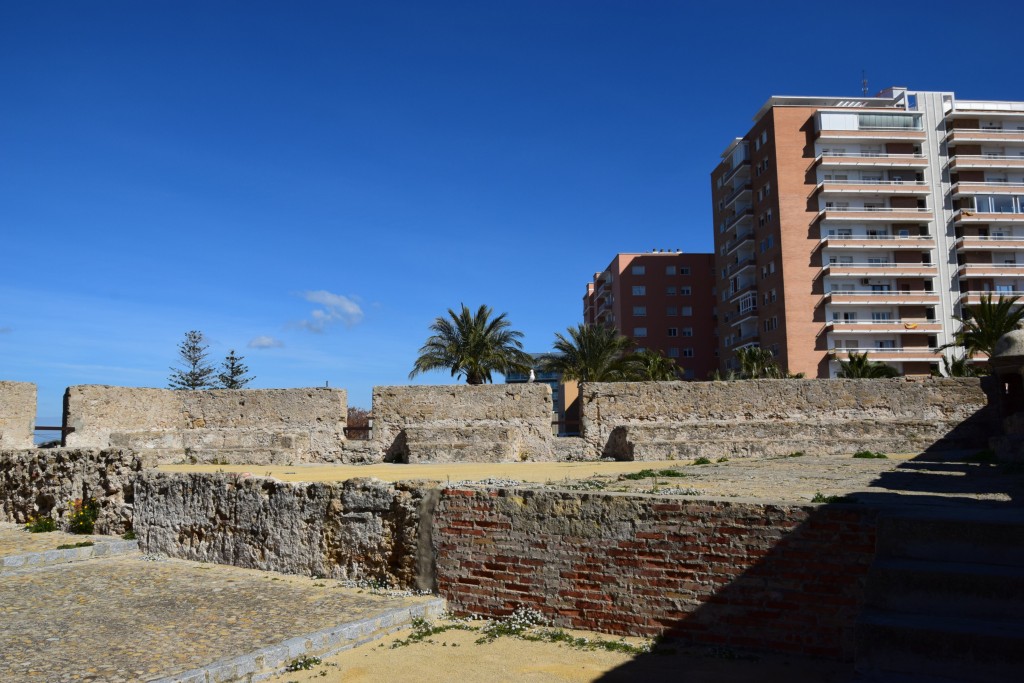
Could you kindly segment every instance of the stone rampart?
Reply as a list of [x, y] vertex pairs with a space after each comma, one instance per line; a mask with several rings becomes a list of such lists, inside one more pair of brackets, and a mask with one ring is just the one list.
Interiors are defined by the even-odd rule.
[[285, 483], [271, 478], [220, 474], [178, 474], [147, 470], [140, 475], [136, 485], [136, 531], [142, 550], [178, 558], [297, 574], [355, 580], [374, 580], [405, 587], [417, 586], [417, 575], [430, 573], [417, 570], [418, 536], [420, 510], [428, 496], [427, 489], [371, 479], [354, 479], [339, 483]]
[[628, 460], [656, 460], [699, 457], [775, 456], [800, 451], [810, 454], [836, 454], [868, 449], [889, 452], [919, 452], [934, 449], [982, 448], [998, 426], [997, 408], [989, 406], [988, 385], [975, 378], [932, 378], [914, 381], [901, 378], [888, 380], [766, 380], [718, 382], [597, 383], [581, 386], [583, 435], [592, 453]]
[[676, 634], [706, 645], [754, 648], [841, 659], [852, 659], [855, 621], [864, 603], [867, 572], [875, 554], [876, 511], [858, 505], [776, 505], [616, 494], [521, 490], [445, 490], [435, 514], [433, 537], [437, 552], [436, 578], [440, 593], [456, 613], [505, 616], [521, 605], [542, 611], [557, 626], [632, 635]]
[[67, 446], [100, 448], [113, 447], [154, 453], [160, 462], [237, 462], [257, 464], [319, 461], [323, 462], [342, 461], [347, 410], [345, 390], [321, 388], [289, 389], [183, 391], [91, 385], [68, 387], [65, 397], [65, 425], [75, 430], [67, 436]]
[[96, 533], [120, 534], [132, 528], [135, 477], [143, 469], [143, 460], [133, 453], [118, 450], [76, 449], [55, 448], [0, 451], [0, 520], [23, 524], [36, 516], [49, 516], [65, 527], [75, 499], [94, 499], [99, 505], [99, 514], [96, 524]]
[[385, 459], [402, 462], [440, 462], [461, 461], [504, 462], [524, 460], [549, 460], [553, 458], [551, 427], [552, 417], [551, 388], [544, 384], [530, 384], [427, 386], [378, 386], [373, 392], [374, 437], [384, 451]]
[[0, 381], [0, 448], [12, 449], [33, 447], [33, 433], [37, 408], [37, 393], [35, 384], [22, 382]]

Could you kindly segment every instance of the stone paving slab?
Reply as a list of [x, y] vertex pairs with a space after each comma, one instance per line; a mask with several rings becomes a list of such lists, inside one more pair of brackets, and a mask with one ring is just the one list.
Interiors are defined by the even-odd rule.
[[58, 531], [42, 533], [29, 533], [23, 525], [4, 522], [0, 522], [0, 557], [53, 550], [60, 545], [73, 544], [86, 541], [99, 542], [120, 540], [120, 537], [96, 535], [77, 535]]
[[342, 586], [337, 582], [174, 560], [155, 560], [142, 556], [120, 556], [11, 573], [0, 580], [0, 680], [9, 683], [63, 683], [69, 681], [229, 681], [302, 654], [335, 651], [345, 646], [345, 636], [364, 639], [402, 625], [418, 612], [437, 613], [442, 601], [432, 596], [384, 596]]

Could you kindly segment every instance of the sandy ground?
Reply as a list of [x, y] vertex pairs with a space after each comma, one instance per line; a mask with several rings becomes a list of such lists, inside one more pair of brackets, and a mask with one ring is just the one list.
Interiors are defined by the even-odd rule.
[[[476, 683], [517, 683], [527, 681], [562, 683], [645, 681], [672, 681], [676, 683], [735, 683], [753, 681], [768, 683], [792, 683], [796, 681], [814, 681], [818, 683], [845, 683], [853, 679], [849, 666], [837, 663], [731, 651], [675, 650], [668, 654], [633, 655], [601, 651], [582, 650], [559, 644], [528, 642], [506, 636], [489, 643], [476, 644], [477, 632], [449, 631], [430, 637], [432, 642], [413, 643], [393, 649], [390, 644], [409, 635], [408, 629], [379, 641], [361, 646], [326, 659], [309, 670], [283, 673], [266, 680], [275, 683], [339, 682], [354, 683], [375, 683], [384, 682], [449, 683], [453, 681], [472, 681]], [[566, 631], [573, 636], [615, 640], [613, 636], [582, 631]], [[634, 644], [644, 642], [639, 639], [625, 639]]]

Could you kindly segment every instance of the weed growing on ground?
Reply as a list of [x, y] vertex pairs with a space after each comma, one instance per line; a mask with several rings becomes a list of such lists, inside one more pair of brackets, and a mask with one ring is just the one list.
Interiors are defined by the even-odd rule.
[[581, 491], [600, 490], [604, 490], [607, 486], [606, 482], [596, 479], [588, 479], [580, 481], [561, 485], [558, 487], [568, 490], [577, 490]]
[[426, 619], [417, 617], [413, 619], [412, 624], [413, 633], [408, 637], [394, 642], [390, 645], [390, 649], [394, 649], [422, 641], [433, 642], [430, 637], [448, 631], [456, 630], [469, 631], [476, 631], [477, 629], [463, 622], [443, 625], [434, 625]]
[[829, 504], [836, 503], [857, 503], [856, 499], [848, 495], [827, 495], [817, 492], [812, 499], [811, 503], [825, 503]]
[[802, 457], [806, 455], [807, 454], [803, 451], [796, 451], [796, 452], [789, 453], [791, 454], [780, 456], [784, 458], [789, 458]]
[[69, 516], [68, 531], [74, 534], [93, 534], [95, 523], [99, 514], [99, 504], [92, 498], [87, 499], [77, 499], [72, 502], [72, 509]]
[[879, 452], [875, 452], [867, 450], [857, 451], [852, 457], [854, 458], [867, 459], [886, 459], [887, 455], [883, 453]]
[[57, 546], [58, 550], [70, 549], [93, 546], [95, 542], [89, 541], [85, 541], [72, 544], [62, 544]]
[[729, 459], [727, 457], [723, 456], [723, 457], [718, 458], [716, 462], [719, 463], [723, 463], [728, 462]]
[[26, 523], [26, 530], [32, 533], [42, 533], [53, 532], [57, 530], [56, 522], [52, 517], [34, 516]]
[[702, 456], [697, 458], [693, 461], [693, 465], [702, 465], [711, 464], [711, 459]]
[[128, 530], [120, 537], [124, 540], [136, 540], [137, 537], [135, 532], [132, 530]]
[[318, 657], [303, 655], [294, 659], [285, 667], [285, 671], [290, 672], [294, 672], [302, 670], [310, 670], [315, 666], [320, 665], [323, 661]]
[[637, 472], [620, 475], [620, 479], [633, 480], [638, 480], [647, 478], [662, 477], [670, 478], [673, 477], [686, 477], [686, 474], [677, 470], [669, 469], [656, 470], [650, 469], [644, 469]]

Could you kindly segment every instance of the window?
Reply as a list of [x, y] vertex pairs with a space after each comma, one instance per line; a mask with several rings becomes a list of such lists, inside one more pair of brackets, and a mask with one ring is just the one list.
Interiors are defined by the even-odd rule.
[[676, 287], [671, 286], [666, 288], [666, 295], [671, 296], [677, 295], [676, 294]]
[[666, 316], [673, 317], [677, 315], [677, 308], [675, 307], [667, 307], [666, 310]]
[[683, 357], [687, 358], [691, 358], [694, 357], [694, 352], [693, 348], [683, 348], [682, 353]]
[[633, 306], [633, 315], [638, 317], [642, 317], [646, 316], [646, 306]]
[[670, 337], [678, 337], [678, 328], [668, 328], [667, 332], [667, 336]]
[[634, 275], [645, 275], [645, 266], [639, 265], [633, 265], [631, 268], [631, 273]]
[[693, 315], [693, 311], [692, 307], [682, 307], [681, 311], [681, 315], [685, 317], [691, 316]]
[[678, 347], [670, 347], [668, 350], [668, 357], [673, 358], [678, 358], [680, 355], [680, 351]]
[[682, 329], [682, 336], [685, 337], [693, 337], [693, 328], [691, 327], [685, 327], [683, 328]]
[[632, 294], [635, 296], [645, 296], [646, 292], [645, 286], [639, 285], [633, 285], [632, 288]]
[[674, 266], [666, 266], [665, 270], [665, 274], [668, 275], [675, 275], [676, 273], [676, 267]]
[[691, 275], [690, 274], [690, 268], [688, 267], [680, 267], [679, 270], [679, 274], [685, 276]]
[[688, 287], [681, 287], [680, 290], [680, 295], [685, 296], [690, 296], [692, 292], [692, 291], [691, 287], [686, 286]]
[[763, 328], [766, 332], [775, 330], [778, 326], [778, 316], [772, 316], [772, 317], [763, 321]]
[[643, 338], [647, 336], [647, 327], [634, 327], [633, 330], [633, 336], [639, 338]]

